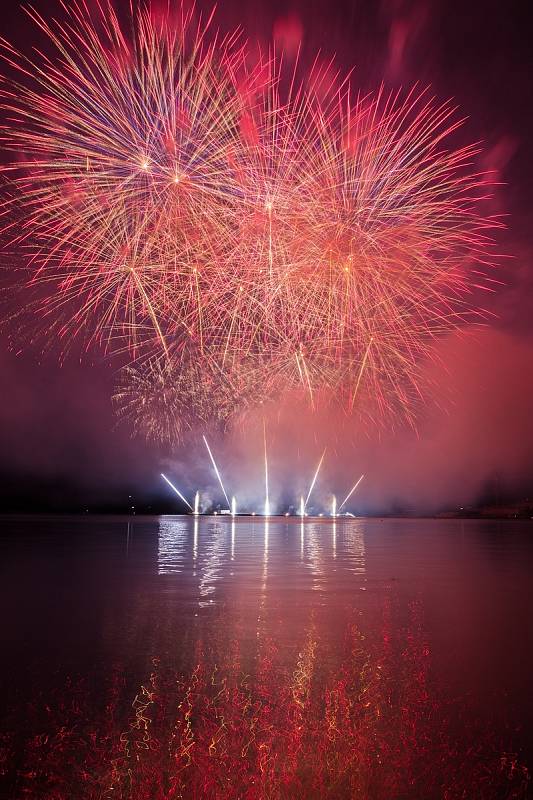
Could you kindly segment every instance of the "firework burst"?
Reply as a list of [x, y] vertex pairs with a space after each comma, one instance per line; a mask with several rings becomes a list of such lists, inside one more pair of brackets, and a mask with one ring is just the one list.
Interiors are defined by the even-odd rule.
[[180, 5], [171, 25], [156, 19], [148, 6], [132, 13], [126, 30], [109, 2], [92, 15], [81, 1], [66, 9], [64, 24], [50, 24], [34, 12], [29, 14], [49, 39], [54, 55], [37, 54], [32, 62], [2, 41], [3, 57], [17, 77], [3, 80], [3, 147], [20, 155], [5, 169], [11, 186], [3, 197], [4, 231], [11, 248], [24, 257], [35, 312], [65, 350], [77, 335], [126, 361], [115, 397], [119, 414], [149, 438], [177, 442], [189, 428], [215, 420], [226, 424], [264, 402], [298, 397], [312, 407], [332, 402], [375, 421], [394, 413], [413, 421], [413, 399], [420, 395], [420, 366], [431, 353], [433, 339], [477, 316], [468, 301], [472, 288], [481, 286], [496, 221], [483, 216], [483, 200], [489, 192], [489, 177], [475, 173], [476, 147], [451, 144], [460, 122], [450, 104], [438, 105], [425, 91], [355, 96], [349, 82], [336, 76], [329, 65], [298, 78], [298, 63], [288, 81], [274, 55], [251, 60], [249, 49], [236, 33], [222, 37]]

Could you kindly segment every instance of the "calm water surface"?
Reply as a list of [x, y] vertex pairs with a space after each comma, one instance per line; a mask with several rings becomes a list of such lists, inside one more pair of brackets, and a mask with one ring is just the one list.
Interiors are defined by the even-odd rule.
[[63, 798], [520, 798], [528, 796], [529, 771], [533, 763], [533, 695], [531, 684], [533, 661], [533, 524], [525, 522], [323, 519], [239, 518], [165, 516], [160, 518], [74, 517], [11, 517], [1, 519], [2, 715], [0, 746], [0, 797], [59, 800]]

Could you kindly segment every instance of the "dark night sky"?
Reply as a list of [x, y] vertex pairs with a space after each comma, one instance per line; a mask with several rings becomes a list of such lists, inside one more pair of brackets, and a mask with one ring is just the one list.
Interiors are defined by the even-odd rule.
[[[304, 59], [320, 49], [326, 58], [334, 55], [341, 70], [355, 66], [354, 81], [364, 87], [430, 85], [442, 101], [452, 96], [467, 119], [463, 134], [466, 140], [483, 140], [483, 167], [497, 170], [502, 182], [493, 201], [493, 210], [506, 214], [507, 230], [499, 236], [498, 249], [510, 255], [497, 272], [505, 284], [489, 302], [496, 321], [474, 338], [455, 335], [438, 346], [448, 366], [448, 376], [436, 376], [446, 385], [444, 410], [432, 410], [421, 420], [419, 433], [380, 434], [354, 443], [345, 433], [335, 436], [324, 422], [317, 421], [318, 435], [298, 444], [300, 464], [313, 459], [325, 440], [330, 441], [331, 462], [325, 481], [332, 485], [364, 470], [369, 476], [360, 503], [368, 511], [406, 505], [422, 510], [475, 502], [496, 485], [503, 496], [533, 493], [533, 373], [533, 273], [531, 244], [533, 165], [531, 146], [533, 136], [532, 25], [527, 3], [447, 0], [375, 0], [283, 2], [221, 0], [216, 16], [222, 29], [241, 24], [247, 34], [266, 43], [273, 34], [289, 48], [302, 37]], [[130, 439], [126, 430], [116, 430], [110, 399], [114, 368], [105, 362], [69, 360], [61, 367], [52, 354], [38, 361], [34, 352], [14, 356], [4, 335], [0, 348], [1, 399], [0, 404], [0, 473], [3, 481], [0, 508], [82, 507], [102, 502], [127, 503], [128, 497], [167, 497], [158, 476], [162, 462], [176, 475], [194, 467], [189, 480], [211, 481], [206, 463], [200, 467], [196, 451], [162, 456], [151, 446]], [[34, 38], [33, 27], [15, 2], [3, 14], [0, 33], [21, 48]], [[233, 475], [238, 476], [242, 443], [234, 441], [216, 444], [227, 451]], [[42, 14], [59, 13], [57, 4], [36, 0], [35, 6]], [[280, 463], [285, 456], [280, 444], [272, 446]]]

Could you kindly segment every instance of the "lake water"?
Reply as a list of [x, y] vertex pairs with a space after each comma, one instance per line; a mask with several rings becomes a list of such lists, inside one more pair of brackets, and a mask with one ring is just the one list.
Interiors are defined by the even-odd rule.
[[533, 524], [527, 522], [323, 519], [202, 517], [19, 517], [0, 518], [1, 678], [0, 797], [46, 800], [112, 798], [265, 798], [421, 798], [527, 798], [533, 761], [533, 616]]

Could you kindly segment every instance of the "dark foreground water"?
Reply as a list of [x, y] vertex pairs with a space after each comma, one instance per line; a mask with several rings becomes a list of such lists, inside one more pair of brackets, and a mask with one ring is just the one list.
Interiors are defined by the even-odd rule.
[[527, 798], [533, 755], [533, 524], [522, 522], [375, 520], [322, 520], [205, 518], [13, 517], [0, 519], [1, 680], [0, 797], [12, 799], [173, 798], [384, 798], [467, 798]]

